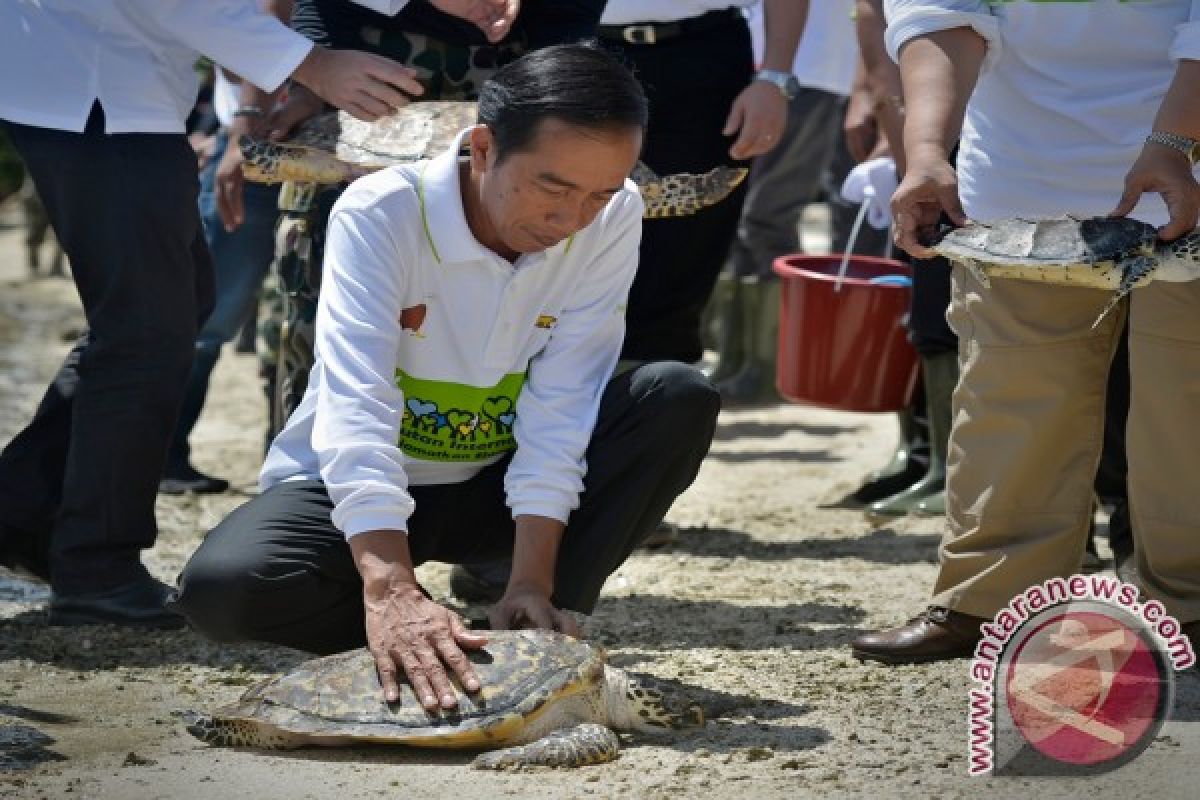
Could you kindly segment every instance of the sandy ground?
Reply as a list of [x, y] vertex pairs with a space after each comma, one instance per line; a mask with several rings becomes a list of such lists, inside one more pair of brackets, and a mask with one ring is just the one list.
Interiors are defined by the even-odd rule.
[[[940, 522], [906, 520], [875, 530], [856, 512], [823, 507], [885, 458], [895, 435], [891, 418], [781, 406], [723, 413], [717, 439], [697, 482], [668, 516], [684, 528], [679, 544], [658, 552], [637, 554], [612, 578], [585, 634], [608, 647], [614, 663], [676, 683], [710, 712], [707, 725], [657, 741], [634, 738], [613, 764], [578, 770], [496, 774], [471, 771], [466, 754], [386, 748], [278, 753], [209, 749], [186, 734], [175, 713], [231, 700], [255, 679], [302, 660], [297, 652], [262, 646], [218, 646], [190, 633], [135, 633], [108, 628], [54, 630], [45, 626], [46, 589], [0, 574], [0, 798], [167, 798], [584, 797], [855, 797], [1078, 797], [1194, 797], [1194, 756], [1200, 752], [1200, 683], [1194, 671], [1179, 678], [1173, 719], [1141, 758], [1115, 773], [1087, 779], [973, 779], [966, 774], [967, 661], [891, 669], [852, 660], [846, 644], [857, 632], [901, 620], [922, 607], [934, 577]], [[253, 357], [229, 353], [218, 365], [210, 401], [193, 440], [198, 466], [234, 480], [235, 491], [220, 497], [159, 498], [161, 536], [146, 560], [159, 577], [171, 581], [206, 530], [253, 492], [263, 426], [263, 407]], [[69, 281], [27, 278], [14, 217], [0, 231], [0, 443], [6, 442], [27, 418], [81, 322]], [[420, 571], [433, 596], [450, 602], [444, 565], [428, 565]]]

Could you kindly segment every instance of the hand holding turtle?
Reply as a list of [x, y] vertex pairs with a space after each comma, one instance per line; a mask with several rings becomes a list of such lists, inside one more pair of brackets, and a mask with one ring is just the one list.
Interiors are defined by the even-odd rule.
[[485, 35], [489, 42], [495, 43], [503, 39], [510, 29], [520, 9], [520, 0], [430, 0], [431, 4], [440, 11], [466, 20], [476, 25]]
[[424, 90], [415, 77], [415, 71], [387, 58], [364, 52], [348, 50], [332, 50], [316, 45], [292, 75], [294, 80], [307, 86], [326, 101], [360, 119], [369, 122], [392, 113], [408, 104], [410, 97], [422, 94]]
[[786, 126], [788, 107], [787, 100], [775, 85], [757, 79], [743, 89], [735, 99], [722, 132], [726, 136], [738, 135], [729, 152], [731, 157], [740, 160], [752, 158], [770, 151], [778, 144]]
[[1169, 222], [1158, 229], [1159, 238], [1170, 241], [1194, 230], [1200, 217], [1200, 186], [1195, 179], [1191, 162], [1183, 152], [1155, 142], [1147, 142], [1138, 158], [1126, 176], [1124, 190], [1116, 207], [1110, 216], [1126, 216], [1133, 210], [1144, 193], [1155, 192], [1161, 194], [1170, 215]]
[[944, 151], [936, 149], [911, 148], [909, 152], [908, 168], [892, 199], [895, 245], [917, 258], [932, 258], [937, 256], [936, 252], [920, 243], [922, 239], [927, 239], [936, 229], [940, 216], [943, 212], [957, 225], [965, 225], [967, 220], [959, 199], [957, 177], [954, 167], [949, 162]]

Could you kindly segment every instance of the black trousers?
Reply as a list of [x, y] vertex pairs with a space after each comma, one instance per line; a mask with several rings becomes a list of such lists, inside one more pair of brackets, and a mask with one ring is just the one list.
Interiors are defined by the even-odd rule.
[[198, 217], [196, 157], [183, 134], [104, 134], [104, 115], [97, 104], [83, 134], [3, 123], [28, 169], [70, 263], [88, 325], [44, 395], [32, 421], [0, 452], [0, 552], [20, 552], [26, 562], [48, 570], [56, 593], [108, 589], [144, 575], [139, 550], [153, 546], [157, 531], [153, 512], [157, 487], [191, 361], [198, 324], [212, 308], [213, 276]]
[[[703, 173], [722, 165], [750, 166], [730, 159], [728, 151], [735, 139], [721, 133], [735, 97], [749, 84], [753, 74], [753, 58], [749, 30], [743, 18], [730, 14], [729, 23], [650, 45], [636, 45], [608, 40], [606, 46], [619, 48], [645, 87], [650, 115], [642, 160], [659, 175], [681, 172]], [[704, 354], [700, 334], [702, 313], [728, 254], [737, 229], [746, 188], [745, 181], [728, 198], [691, 216], [644, 220], [638, 268], [627, 306], [627, 334], [621, 358], [648, 361], [667, 359], [694, 362]]]
[[[196, 630], [218, 640], [259, 640], [318, 653], [338, 652], [365, 644], [361, 580], [343, 535], [330, 521], [332, 506], [322, 482], [298, 481], [278, 484], [236, 510], [210, 533], [180, 575], [178, 607]], [[691, 484], [710, 445], [719, 408], [719, 395], [697, 369], [673, 362], [648, 364], [614, 378], [606, 388], [586, 459], [588, 467], [580, 506], [571, 515], [559, 552], [553, 600], [560, 607], [590, 614], [605, 581], [662, 519], [677, 496]], [[503, 488], [506, 460], [461, 483], [410, 487], [416, 509], [409, 521], [408, 545], [414, 562], [479, 563], [511, 557], [515, 529]]]

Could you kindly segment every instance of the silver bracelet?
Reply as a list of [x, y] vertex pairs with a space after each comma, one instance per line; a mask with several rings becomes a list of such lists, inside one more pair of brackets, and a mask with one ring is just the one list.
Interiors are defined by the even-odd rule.
[[1200, 142], [1184, 135], [1163, 131], [1154, 131], [1146, 137], [1146, 142], [1160, 144], [1182, 152], [1195, 165], [1200, 157]]

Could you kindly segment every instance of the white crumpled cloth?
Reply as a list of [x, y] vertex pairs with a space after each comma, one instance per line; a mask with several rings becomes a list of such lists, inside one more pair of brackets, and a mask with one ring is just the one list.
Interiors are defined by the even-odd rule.
[[894, 160], [890, 157], [880, 157], [859, 164], [852, 169], [845, 179], [841, 188], [841, 196], [849, 202], [857, 204], [867, 204], [867, 221], [873, 228], [881, 230], [888, 228], [891, 223], [890, 201], [898, 183], [897, 173]]

